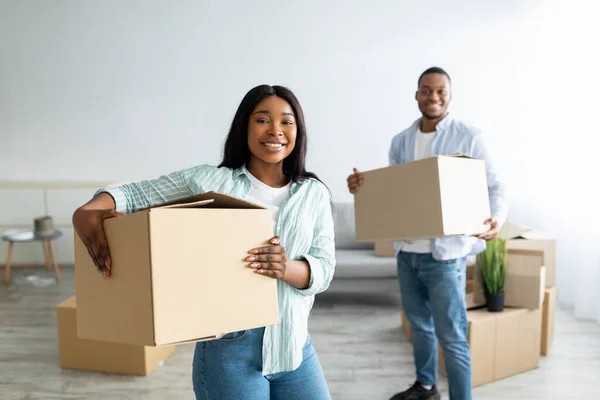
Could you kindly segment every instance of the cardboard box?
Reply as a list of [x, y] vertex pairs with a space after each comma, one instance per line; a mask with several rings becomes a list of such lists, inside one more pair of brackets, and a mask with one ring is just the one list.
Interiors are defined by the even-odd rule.
[[76, 369], [143, 376], [151, 374], [159, 365], [163, 361], [167, 359], [175, 350], [174, 346], [153, 347], [110, 343], [78, 338], [77, 333], [76, 299], [74, 295], [57, 306], [57, 323], [60, 364], [61, 368]]
[[394, 247], [392, 242], [377, 241], [374, 245], [375, 251], [375, 255], [379, 257], [394, 257], [396, 256]]
[[[523, 308], [506, 308], [503, 312], [495, 313], [489, 312], [485, 309], [472, 310], [468, 311], [468, 335], [472, 364], [472, 387], [478, 386], [514, 375], [537, 368], [539, 364], [540, 356], [539, 352], [542, 315], [540, 310], [530, 310]], [[441, 375], [446, 376], [443, 354], [439, 347], [439, 366]]]
[[546, 270], [546, 286], [551, 287], [556, 286], [556, 239], [544, 233], [526, 227], [522, 227], [514, 224], [506, 223], [501, 234], [509, 239], [507, 244], [508, 250], [535, 250], [543, 252], [543, 260]]
[[[466, 298], [466, 306], [467, 310], [473, 309], [485, 305], [485, 302], [477, 301], [474, 296], [474, 279], [467, 279], [466, 282], [465, 294]], [[410, 342], [412, 340], [412, 336], [410, 324], [407, 319], [403, 309], [401, 312], [402, 325], [402, 329], [405, 335]]]
[[466, 282], [466, 294], [465, 292], [466, 306], [467, 310], [483, 306], [485, 305], [485, 301], [475, 297], [475, 292], [474, 294], [475, 286], [475, 279], [467, 279]]
[[277, 290], [277, 280], [256, 274], [244, 260], [252, 248], [267, 245], [273, 234], [271, 211], [247, 202], [218, 193], [210, 192], [131, 214], [105, 220], [104, 225], [112, 260], [112, 276], [108, 279], [102, 279], [77, 234], [75, 234], [75, 277], [78, 306], [77, 313], [78, 335], [83, 338], [119, 343], [151, 346], [213, 339], [219, 334], [277, 324], [279, 320]]
[[548, 355], [553, 339], [554, 333], [556, 302], [556, 287], [545, 288], [545, 294], [542, 313], [541, 348], [541, 355]]
[[409, 321], [408, 321], [405, 313], [403, 309], [401, 312], [401, 325], [403, 332], [407, 338], [409, 342], [412, 341], [412, 336], [411, 329]]
[[[543, 252], [534, 250], [509, 250], [508, 255], [504, 290], [505, 292], [504, 305], [508, 307], [521, 307], [531, 309], [536, 309], [541, 308], [544, 299], [545, 277], [545, 268], [543, 264], [544, 257]], [[474, 298], [476, 302], [486, 304], [482, 286], [481, 285], [479, 276], [479, 269], [477, 266], [475, 274], [478, 278], [474, 280]]]
[[481, 233], [489, 228], [483, 224], [491, 215], [484, 161], [470, 158], [460, 155], [453, 156], [438, 156], [364, 172], [364, 183], [354, 197], [356, 233], [357, 242], [408, 240]]
[[470, 264], [466, 266], [466, 279], [469, 280], [475, 279], [475, 269], [476, 265], [474, 264]]

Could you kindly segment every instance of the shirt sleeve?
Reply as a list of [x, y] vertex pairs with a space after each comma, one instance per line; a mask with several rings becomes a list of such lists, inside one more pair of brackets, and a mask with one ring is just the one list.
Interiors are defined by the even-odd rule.
[[317, 217], [315, 221], [313, 240], [308, 254], [303, 255], [302, 258], [308, 262], [310, 270], [310, 279], [308, 288], [304, 289], [297, 289], [302, 294], [308, 296], [312, 296], [325, 291], [329, 286], [333, 277], [336, 263], [335, 258], [334, 225], [330, 200], [328, 192], [322, 185], [320, 200], [317, 205], [318, 209]]
[[394, 165], [400, 163], [400, 157], [398, 153], [399, 149], [399, 146], [397, 142], [397, 138], [394, 138], [391, 143], [388, 155], [389, 159], [389, 166]]
[[147, 180], [126, 184], [118, 187], [110, 188], [104, 188], [97, 191], [96, 194], [104, 192], [110, 194], [114, 199], [116, 206], [116, 212], [133, 213], [139, 210], [143, 209], [198, 193], [194, 188], [194, 179], [200, 172], [202, 167], [198, 166], [174, 172], [151, 180]]
[[488, 187], [492, 217], [496, 218], [500, 227], [502, 227], [508, 218], [508, 207], [506, 199], [506, 190], [505, 185], [501, 180], [497, 171], [486, 148], [481, 134], [478, 131], [474, 136], [472, 144], [471, 154], [475, 158], [484, 160], [486, 169], [486, 175]]

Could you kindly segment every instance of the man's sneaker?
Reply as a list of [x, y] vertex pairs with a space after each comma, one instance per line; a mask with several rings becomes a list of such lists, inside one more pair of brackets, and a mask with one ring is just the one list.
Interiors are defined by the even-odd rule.
[[435, 385], [429, 390], [425, 389], [420, 382], [416, 381], [408, 390], [396, 394], [389, 400], [441, 400], [441, 397]]

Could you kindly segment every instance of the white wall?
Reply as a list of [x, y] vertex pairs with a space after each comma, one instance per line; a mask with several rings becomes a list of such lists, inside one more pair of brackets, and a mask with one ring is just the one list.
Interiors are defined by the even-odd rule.
[[600, 219], [595, 212], [598, 196], [591, 191], [595, 155], [598, 65], [591, 53], [594, 37], [600, 36], [589, 4], [551, 0], [486, 2], [474, 1], [359, 1], [299, 2], [253, 1], [44, 1], [2, 0], [0, 12], [0, 180], [52, 180], [105, 181], [147, 178], [198, 163], [218, 163], [229, 123], [245, 91], [260, 83], [288, 85], [298, 96], [306, 112], [310, 141], [308, 167], [326, 181], [337, 200], [351, 201], [344, 182], [353, 165], [364, 170], [385, 165], [391, 137], [419, 116], [413, 97], [419, 72], [432, 65], [443, 66], [452, 75], [454, 98], [451, 111], [456, 116], [484, 129], [489, 146], [511, 190], [511, 212], [515, 221], [539, 227], [559, 236], [559, 299], [574, 305], [580, 280], [571, 272], [572, 260], [599, 268], [600, 251], [590, 249], [598, 247]]

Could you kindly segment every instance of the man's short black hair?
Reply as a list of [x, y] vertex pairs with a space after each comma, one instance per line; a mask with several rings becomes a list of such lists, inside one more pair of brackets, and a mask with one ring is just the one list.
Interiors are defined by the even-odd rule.
[[431, 67], [424, 71], [420, 76], [418, 80], [418, 88], [420, 85], [420, 83], [422, 79], [425, 75], [434, 74], [440, 74], [445, 75], [448, 79], [451, 84], [451, 79], [447, 72], [441, 68], [437, 67]]

